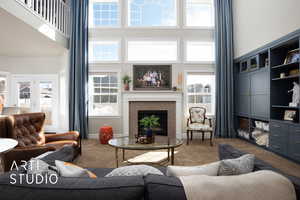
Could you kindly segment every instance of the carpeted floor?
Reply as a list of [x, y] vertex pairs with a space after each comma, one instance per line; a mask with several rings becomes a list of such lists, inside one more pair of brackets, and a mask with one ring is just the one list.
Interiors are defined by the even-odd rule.
[[[218, 144], [223, 143], [231, 144], [233, 146], [241, 150], [255, 154], [259, 158], [266, 161], [275, 167], [280, 169], [286, 173], [300, 177], [300, 165], [290, 161], [284, 158], [249, 143], [239, 139], [215, 139], [215, 144], [212, 148], [209, 144], [209, 139], [203, 142], [199, 139], [195, 140], [195, 138], [189, 146], [185, 144], [175, 150], [177, 153], [175, 156], [175, 165], [191, 166], [204, 164], [216, 161], [218, 160]], [[74, 162], [82, 167], [95, 168], [112, 168], [116, 167], [115, 160], [115, 149], [107, 145], [103, 145], [99, 144], [98, 140], [93, 139], [83, 140], [83, 151], [82, 155]], [[136, 156], [140, 155], [147, 152], [139, 151], [126, 151], [126, 159], [132, 158]], [[119, 159], [121, 160], [122, 156], [119, 150]], [[127, 164], [120, 162], [120, 166]]]

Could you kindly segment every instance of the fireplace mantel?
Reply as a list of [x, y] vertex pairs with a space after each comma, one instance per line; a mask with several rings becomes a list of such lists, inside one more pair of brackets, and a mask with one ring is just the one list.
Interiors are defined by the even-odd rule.
[[129, 91], [127, 92], [122, 92], [122, 96], [123, 118], [123, 128], [124, 136], [129, 136], [129, 102], [140, 101], [149, 101], [153, 102], [158, 101], [156, 102], [168, 101], [168, 102], [172, 101], [176, 102], [176, 123], [176, 136], [178, 138], [182, 138], [182, 133], [183, 113], [182, 109], [183, 105], [183, 94], [182, 92], [170, 91]]

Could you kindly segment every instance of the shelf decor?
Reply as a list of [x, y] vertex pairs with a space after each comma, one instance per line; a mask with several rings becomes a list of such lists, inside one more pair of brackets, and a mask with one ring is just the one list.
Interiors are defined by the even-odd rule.
[[284, 120], [290, 121], [294, 121], [296, 116], [296, 110], [286, 110], [284, 114]]
[[285, 61], [284, 59], [284, 64], [286, 64], [298, 62], [300, 61], [300, 57], [299, 48], [297, 49], [295, 49], [288, 52]]
[[292, 92], [293, 93], [292, 98], [292, 102], [289, 103], [289, 106], [293, 107], [297, 107], [299, 105], [300, 99], [300, 88], [299, 84], [298, 84], [295, 82], [293, 82], [294, 87], [290, 90], [287, 92], [290, 93]]

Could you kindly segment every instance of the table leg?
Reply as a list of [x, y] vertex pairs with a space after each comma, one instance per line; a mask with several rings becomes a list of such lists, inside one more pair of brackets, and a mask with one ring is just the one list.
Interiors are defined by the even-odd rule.
[[116, 164], [117, 169], [118, 167], [118, 148], [115, 148], [115, 154]]
[[171, 148], [171, 165], [174, 165], [174, 148]]
[[168, 155], [167, 160], [169, 163], [170, 159], [170, 148], [168, 148], [168, 153], [167, 151]]
[[122, 158], [124, 162], [125, 160], [125, 149], [122, 149]]

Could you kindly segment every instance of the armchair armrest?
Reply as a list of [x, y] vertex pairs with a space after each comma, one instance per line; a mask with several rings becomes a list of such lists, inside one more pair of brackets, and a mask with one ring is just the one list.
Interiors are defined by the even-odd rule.
[[15, 161], [18, 165], [21, 164], [21, 161], [27, 161], [34, 157], [38, 156], [46, 152], [50, 151], [54, 151], [55, 149], [54, 147], [44, 146], [35, 146], [33, 147], [17, 147], [8, 152], [4, 153], [3, 155], [4, 165], [4, 169], [5, 171], [9, 171], [13, 162]]
[[68, 131], [70, 132], [62, 133], [57, 133], [45, 134], [46, 143], [55, 141], [68, 140], [72, 140], [79, 141], [80, 136], [78, 131]]

